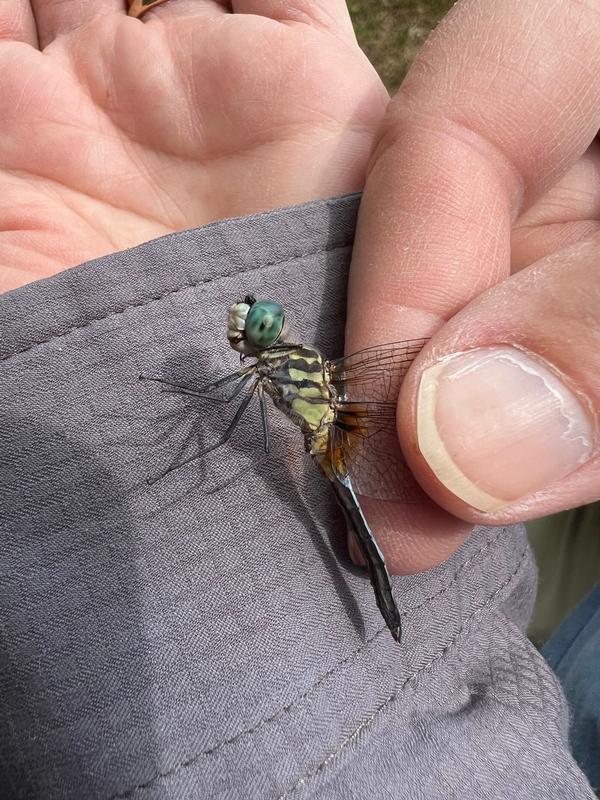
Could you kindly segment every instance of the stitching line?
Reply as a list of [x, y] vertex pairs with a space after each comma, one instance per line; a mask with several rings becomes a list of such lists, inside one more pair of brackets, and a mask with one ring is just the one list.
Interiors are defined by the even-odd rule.
[[348, 736], [342, 742], [338, 748], [328, 756], [314, 769], [308, 773], [289, 789], [279, 796], [276, 800], [285, 800], [305, 785], [320, 772], [332, 763], [346, 747], [358, 737], [360, 733], [371, 725], [382, 711], [396, 701], [407, 684], [424, 672], [428, 671], [454, 647], [473, 619], [489, 606], [492, 602], [511, 582], [524, 564], [529, 547], [525, 547], [521, 553], [516, 567], [508, 577], [483, 604], [470, 615], [447, 645], [426, 664], [418, 669], [406, 678], [399, 687], [395, 690]]
[[[293, 701], [259, 722], [251, 728], [247, 728], [207, 749], [194, 754], [184, 761], [177, 764], [167, 770], [157, 773], [146, 781], [121, 792], [111, 795], [107, 800], [120, 800], [131, 797], [136, 791], [148, 788], [158, 779], [171, 776], [177, 772], [192, 765], [202, 757], [212, 755], [223, 747], [232, 744], [264, 727], [297, 707], [315, 692], [318, 687], [342, 667], [364, 652], [374, 640], [387, 631], [387, 627], [382, 626], [357, 649], [326, 672]], [[469, 564], [498, 542], [501, 537], [505, 534], [506, 528], [501, 527], [493, 537], [477, 550], [458, 567], [447, 584], [418, 604], [401, 612], [401, 617], [405, 617], [409, 614], [419, 610], [429, 603], [447, 592], [457, 581], [459, 576]], [[504, 588], [505, 583], [488, 599], [489, 603], [496, 594]], [[285, 800], [285, 793], [277, 800]], [[527, 552], [526, 547], [521, 562]], [[415, 676], [411, 675], [405, 683]], [[446, 648], [451, 647], [452, 641]], [[294, 791], [295, 787], [287, 792]], [[308, 780], [309, 776], [302, 780]], [[514, 572], [509, 579], [513, 578]], [[320, 767], [311, 775], [316, 773]]]
[[35, 342], [25, 348], [13, 352], [0, 358], [0, 362], [6, 362], [20, 355], [28, 352], [40, 346], [59, 339], [86, 328], [96, 323], [124, 313], [131, 309], [143, 307], [159, 302], [170, 296], [182, 291], [211, 283], [220, 279], [248, 273], [260, 269], [264, 269], [274, 266], [285, 266], [299, 259], [350, 248], [352, 243], [348, 243], [299, 253], [287, 259], [255, 264], [242, 270], [220, 274], [188, 283], [170, 290], [165, 293], [147, 298], [139, 302], [129, 304], [120, 309], [110, 311], [102, 316], [90, 319], [83, 323], [74, 326], [63, 332]]

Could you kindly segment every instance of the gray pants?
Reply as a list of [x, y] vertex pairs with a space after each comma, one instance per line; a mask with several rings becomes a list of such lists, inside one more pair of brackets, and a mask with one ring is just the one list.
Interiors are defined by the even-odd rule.
[[223, 800], [229, 798], [358, 800], [476, 798], [563, 800], [593, 796], [567, 750], [567, 709], [556, 680], [523, 633], [536, 589], [533, 565], [522, 529], [478, 529], [448, 562], [424, 574], [395, 579], [394, 588], [403, 618], [404, 640], [398, 647], [384, 628], [367, 577], [347, 562], [343, 523], [329, 489], [303, 454], [300, 434], [281, 416], [273, 416], [273, 452], [268, 458], [261, 452], [259, 416], [251, 414], [227, 447], [149, 487], [146, 480], [177, 455], [184, 456], [214, 435], [222, 411], [176, 395], [161, 395], [137, 378], [142, 371], [201, 385], [236, 368], [223, 333], [227, 306], [248, 292], [283, 301], [304, 337], [332, 355], [341, 354], [344, 293], [358, 201], [354, 196], [210, 226], [166, 237], [91, 263], [0, 297], [1, 337], [0, 511], [2, 527], [0, 797], [11, 798]]

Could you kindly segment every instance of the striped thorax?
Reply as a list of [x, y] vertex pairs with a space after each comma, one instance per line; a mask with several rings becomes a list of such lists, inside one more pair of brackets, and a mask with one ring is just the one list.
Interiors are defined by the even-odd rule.
[[303, 345], [276, 349], [261, 353], [257, 365], [257, 370], [265, 390], [279, 409], [303, 431], [307, 449], [312, 455], [318, 455], [324, 452], [327, 444], [329, 427], [335, 419], [334, 394], [330, 383], [327, 362], [318, 350], [310, 346]]

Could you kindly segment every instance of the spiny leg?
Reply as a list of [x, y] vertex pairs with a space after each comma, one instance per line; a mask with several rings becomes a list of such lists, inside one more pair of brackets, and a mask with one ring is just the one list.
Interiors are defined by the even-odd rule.
[[221, 438], [216, 444], [212, 445], [204, 450], [200, 455], [205, 455], [210, 452], [221, 447], [228, 441], [238, 424], [243, 414], [247, 408], [253, 396], [259, 381], [255, 381], [245, 399], [240, 404], [232, 421]]
[[263, 436], [264, 453], [269, 453], [270, 447], [269, 427], [268, 418], [268, 411], [263, 384], [259, 382], [258, 387], [258, 393], [260, 404], [262, 422]]
[[239, 380], [239, 382], [231, 393], [225, 396], [216, 396], [193, 390], [183, 387], [179, 387], [161, 390], [161, 393], [170, 393], [187, 395], [204, 399], [214, 402], [226, 404], [230, 402], [236, 398], [254, 377], [252, 374], [247, 374]]
[[240, 404], [232, 421], [219, 441], [213, 445], [173, 465], [171, 465], [152, 479], [148, 480], [148, 484], [152, 485], [170, 473], [190, 463], [195, 460], [204, 456], [210, 452], [219, 448], [228, 441], [253, 397], [255, 391], [259, 381], [256, 381], [250, 390], [247, 396]]
[[170, 388], [176, 393], [181, 393], [218, 402], [228, 402], [236, 396], [247, 383], [246, 379], [240, 388], [239, 384], [231, 395], [223, 397], [212, 394], [215, 390], [238, 379], [250, 378], [256, 367], [253, 365], [239, 370], [201, 389], [196, 389], [192, 387], [172, 382], [160, 377], [140, 375], [138, 379], [143, 380], [157, 382]]

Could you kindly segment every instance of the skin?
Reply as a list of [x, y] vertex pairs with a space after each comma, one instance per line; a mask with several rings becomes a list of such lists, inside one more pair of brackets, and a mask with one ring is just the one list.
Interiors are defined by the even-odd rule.
[[143, 21], [127, 17], [123, 0], [33, 0], [0, 0], [0, 290], [4, 291], [85, 261], [175, 231], [230, 217], [361, 189], [373, 138], [389, 98], [375, 72], [358, 47], [343, 0], [317, 2], [173, 0], [144, 14]]
[[[572, 0], [461, 0], [432, 35], [388, 109], [369, 166], [350, 283], [347, 346], [355, 350], [381, 340], [384, 331], [393, 330], [397, 339], [433, 336], [401, 386], [398, 420], [399, 438], [414, 475], [436, 503], [415, 509], [369, 504], [370, 519], [378, 531], [392, 572], [411, 572], [432, 566], [447, 557], [468, 536], [472, 523], [505, 524], [536, 517], [600, 499], [598, 420], [600, 403], [600, 151], [596, 135], [600, 126], [600, 2]], [[435, 476], [421, 452], [417, 428], [417, 398], [423, 372], [449, 354], [496, 345], [516, 345], [543, 359], [580, 400], [593, 430], [591, 458], [572, 473], [491, 514], [478, 511], [452, 493]]]
[[585, 399], [592, 415], [600, 408], [600, 299], [596, 252], [600, 252], [600, 155], [595, 137], [600, 123], [600, 0], [461, 0], [433, 34], [392, 103], [357, 46], [343, 0], [173, 0], [146, 14], [143, 22], [127, 18], [121, 1], [0, 0], [0, 290], [7, 290], [81, 262], [174, 231], [223, 218], [360, 189], [366, 181], [350, 283], [347, 349], [351, 351], [383, 341], [433, 336], [402, 386], [398, 417], [400, 441], [416, 478], [434, 500], [429, 504], [413, 507], [369, 502], [366, 510], [394, 572], [414, 572], [440, 562], [459, 546], [475, 522], [508, 523], [598, 499], [600, 479], [597, 436], [592, 459], [565, 479], [493, 514], [478, 512], [443, 487], [421, 455], [417, 434], [417, 393], [423, 371], [444, 355], [484, 345], [517, 344], [545, 357]]

